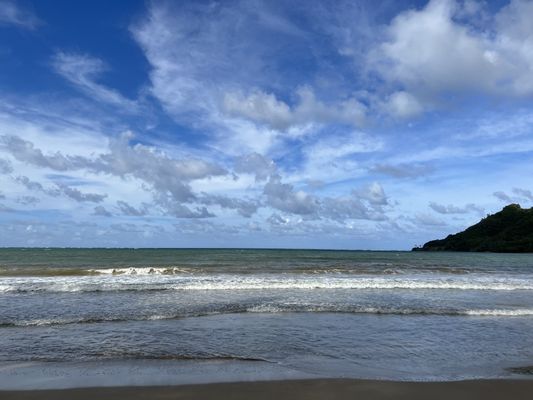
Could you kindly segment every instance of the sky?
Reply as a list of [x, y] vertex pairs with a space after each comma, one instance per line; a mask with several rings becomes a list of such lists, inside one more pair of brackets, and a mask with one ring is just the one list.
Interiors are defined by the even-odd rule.
[[0, 246], [85, 247], [260, 247], [404, 250], [461, 230], [510, 203], [533, 207], [533, 1], [496, 1], [455, 0], [397, 1], [137, 1], [0, 0]]

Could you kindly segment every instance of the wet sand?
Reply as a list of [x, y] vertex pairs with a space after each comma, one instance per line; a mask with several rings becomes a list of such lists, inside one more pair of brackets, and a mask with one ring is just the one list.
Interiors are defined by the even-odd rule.
[[10, 391], [0, 391], [0, 399], [5, 400], [42, 400], [46, 399], [69, 400], [87, 400], [102, 399], [111, 400], [126, 399], [130, 400], [153, 399], [219, 399], [244, 400], [255, 399], [259, 400], [338, 399], [399, 399], [420, 400], [425, 399], [460, 400], [483, 399], [487, 400], [500, 399], [529, 400], [533, 398], [533, 380], [482, 380], [443, 382], [404, 382], [337, 379], [316, 379], [311, 380], [272, 381], [171, 386], [87, 388], [56, 390]]

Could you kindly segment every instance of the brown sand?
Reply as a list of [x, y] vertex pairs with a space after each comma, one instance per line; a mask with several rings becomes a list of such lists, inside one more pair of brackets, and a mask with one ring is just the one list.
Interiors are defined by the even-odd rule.
[[450, 382], [404, 382], [334, 379], [318, 379], [312, 380], [246, 382], [240, 383], [224, 383], [197, 385], [141, 387], [89, 388], [57, 390], [15, 391], [0, 391], [0, 400], [56, 400], [105, 400], [126, 399], [130, 400], [151, 399], [197, 399], [266, 400], [333, 399], [337, 400], [348, 399], [403, 399], [416, 400], [441, 399], [445, 400], [480, 399], [489, 400], [494, 399], [533, 400], [533, 380], [481, 380]]

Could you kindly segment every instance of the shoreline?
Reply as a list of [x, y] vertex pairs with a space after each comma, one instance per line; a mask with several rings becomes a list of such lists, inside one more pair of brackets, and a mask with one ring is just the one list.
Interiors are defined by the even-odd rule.
[[46, 399], [69, 400], [91, 400], [98, 397], [113, 400], [129, 399], [133, 400], [150, 399], [218, 399], [247, 400], [252, 398], [257, 400], [277, 398], [278, 400], [293, 399], [370, 399], [374, 400], [389, 399], [452, 399], [456, 400], [469, 399], [508, 399], [521, 400], [530, 399], [533, 392], [533, 379], [470, 380], [441, 382], [418, 382], [342, 379], [307, 379], [297, 380], [234, 382], [169, 386], [136, 386], [79, 388], [73, 389], [0, 391], [0, 397], [4, 400], [37, 400]]
[[469, 369], [449, 371], [430, 371], [426, 369], [424, 374], [411, 371], [352, 365], [350, 371], [346, 371], [347, 365], [338, 370], [339, 365], [330, 365], [331, 369], [324, 371], [317, 370], [313, 365], [321, 360], [308, 360], [308, 366], [300, 368], [264, 361], [214, 359], [208, 360], [148, 360], [118, 360], [67, 362], [52, 362], [36, 361], [0, 363], [0, 393], [5, 392], [58, 390], [105, 389], [136, 387], [175, 387], [231, 383], [258, 382], [281, 382], [339, 380], [366, 382], [435, 383], [470, 381], [529, 381], [533, 383], [533, 366], [526, 361], [494, 365], [493, 371]]

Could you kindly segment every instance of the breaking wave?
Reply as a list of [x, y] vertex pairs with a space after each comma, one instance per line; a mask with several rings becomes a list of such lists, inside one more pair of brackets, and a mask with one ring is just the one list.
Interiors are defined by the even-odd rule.
[[3, 278], [0, 285], [0, 293], [65, 292], [145, 291], [179, 290], [183, 291], [192, 290], [306, 290], [324, 289], [379, 290], [395, 289], [416, 290], [485, 290], [498, 291], [533, 290], [533, 280], [530, 275], [516, 276], [472, 274], [466, 275], [452, 275], [438, 274], [432, 275], [414, 274], [379, 276], [365, 275], [331, 275], [271, 274], [240, 275], [232, 274], [210, 274], [192, 275], [180, 273], [176, 274], [115, 275], [43, 277], [15, 277]]
[[[207, 274], [217, 273], [222, 274], [236, 274], [253, 275], [254, 271], [242, 266], [225, 266], [221, 268], [194, 266], [196, 267], [173, 266], [94, 268], [85, 269], [81, 268], [35, 267], [10, 267], [0, 266], [0, 277], [68, 277], [91, 276], [139, 276]], [[296, 265], [282, 268], [273, 266], [265, 266], [260, 269], [262, 273], [271, 274], [288, 273], [302, 275], [399, 275], [415, 272], [421, 274], [441, 274], [464, 275], [477, 271], [472, 268], [468, 269], [459, 267], [433, 266], [418, 267], [407, 265], [403, 266], [379, 265], [367, 265], [325, 266], [321, 267]]]

